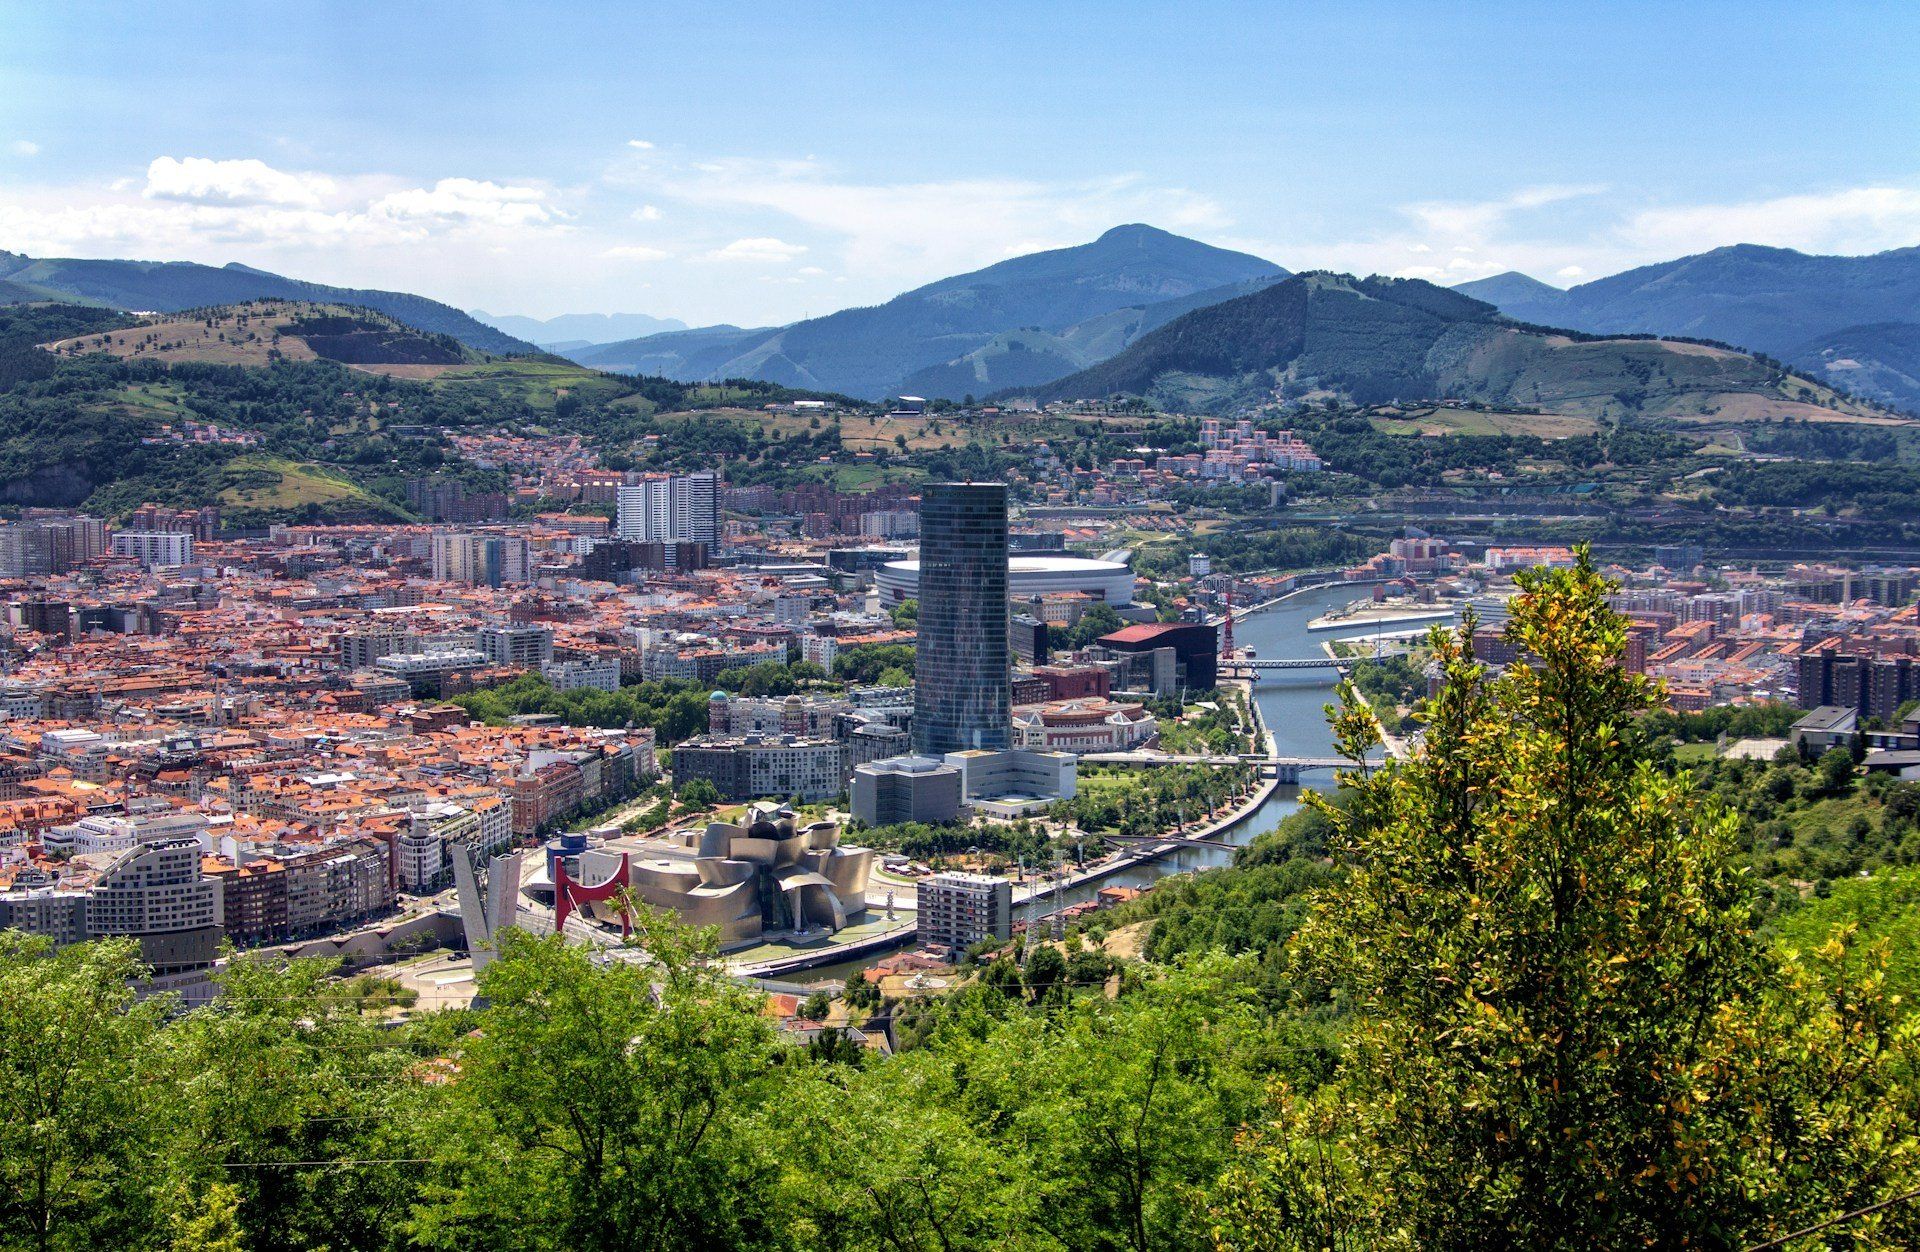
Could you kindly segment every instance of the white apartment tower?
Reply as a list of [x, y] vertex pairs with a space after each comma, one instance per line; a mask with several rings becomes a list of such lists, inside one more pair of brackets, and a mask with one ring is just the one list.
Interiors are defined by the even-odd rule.
[[618, 487], [617, 537], [631, 541], [668, 543], [695, 542], [717, 545], [719, 537], [719, 478], [712, 470], [692, 474], [648, 479]]

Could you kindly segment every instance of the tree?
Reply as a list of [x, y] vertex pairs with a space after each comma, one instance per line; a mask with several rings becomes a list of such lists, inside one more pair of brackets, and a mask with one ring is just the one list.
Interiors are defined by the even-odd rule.
[[0, 929], [0, 1233], [0, 1244], [40, 1251], [136, 1246], [158, 1218], [151, 1208], [151, 1189], [163, 1175], [165, 1104], [155, 1077], [156, 1043], [167, 1006], [164, 997], [136, 1002], [131, 983], [144, 975], [133, 941], [89, 943], [54, 951], [51, 940]]
[[1028, 994], [1034, 1004], [1046, 1004], [1065, 998], [1067, 980], [1067, 960], [1059, 949], [1050, 944], [1041, 944], [1028, 955], [1025, 977]]
[[680, 784], [677, 797], [683, 806], [690, 810], [696, 810], [714, 807], [720, 802], [721, 797], [716, 787], [708, 779], [694, 778]]
[[1853, 754], [1847, 748], [1835, 747], [1830, 749], [1819, 758], [1818, 765], [1819, 782], [1822, 789], [1830, 794], [1852, 790], [1855, 761]]
[[[402, 1129], [415, 1122], [429, 1093], [406, 1078], [420, 1057], [362, 1011], [368, 996], [384, 994], [372, 980], [333, 981], [338, 962], [327, 960], [278, 961], [264, 955], [234, 960], [219, 975], [220, 997], [169, 1026], [162, 1055], [178, 1103], [168, 1133], [191, 1210], [176, 1219], [176, 1242], [191, 1228], [210, 1240], [227, 1224], [244, 1225], [249, 1252], [297, 1252], [320, 1247], [376, 1249], [395, 1246], [398, 1227], [414, 1195], [411, 1171], [394, 1165], [320, 1168], [310, 1162], [394, 1160], [415, 1156]], [[218, 1211], [214, 1189], [225, 1185], [233, 1190], [236, 1214], [229, 1223]]]
[[438, 1159], [437, 1181], [416, 1211], [411, 1232], [416, 1242], [439, 1248], [636, 1249], [754, 1246], [765, 1238], [772, 1167], [749, 1128], [778, 1081], [773, 1027], [755, 1011], [759, 997], [709, 969], [714, 940], [709, 932], [690, 932], [641, 910], [636, 930], [651, 962], [596, 961], [586, 949], [512, 930], [480, 982], [491, 1003], [483, 1030], [462, 1043], [459, 1074], [421, 1130], [421, 1146]]
[[852, 1008], [868, 1010], [878, 1008], [881, 1002], [881, 993], [878, 983], [868, 978], [863, 970], [855, 970], [846, 983], [844, 993], [845, 1000]]
[[[1584, 550], [1575, 569], [1522, 575], [1507, 638], [1538, 661], [1491, 681], [1471, 653], [1472, 623], [1433, 640], [1448, 681], [1430, 705], [1426, 747], [1409, 763], [1345, 776], [1346, 805], [1324, 808], [1348, 873], [1322, 890], [1295, 944], [1298, 977], [1355, 1015], [1332, 1084], [1312, 1095], [1283, 1088], [1213, 1206], [1223, 1247], [1325, 1247], [1328, 1234], [1424, 1248], [1737, 1246], [1893, 1192], [1914, 1179], [1913, 1135], [1887, 1132], [1914, 1104], [1893, 1075], [1913, 1062], [1913, 1032], [1894, 1032], [1867, 979], [1799, 965], [1782, 966], [1755, 933], [1751, 885], [1732, 866], [1738, 820], [1694, 792], [1690, 774], [1665, 777], [1652, 770], [1638, 718], [1661, 700], [1656, 685], [1620, 666], [1626, 632]], [[1334, 725], [1343, 753], [1358, 763], [1378, 741], [1378, 725], [1349, 687]], [[1885, 1229], [1910, 1230], [1915, 1218], [1901, 1213]]]

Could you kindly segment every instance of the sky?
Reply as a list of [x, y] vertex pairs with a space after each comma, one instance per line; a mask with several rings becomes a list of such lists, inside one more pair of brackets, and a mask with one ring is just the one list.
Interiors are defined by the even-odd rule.
[[239, 262], [319, 282], [406, 290], [493, 313], [639, 312], [701, 324], [766, 325], [884, 300], [915, 285], [1138, 220], [1285, 265], [1461, 282], [1515, 268], [1561, 286], [1737, 241], [1854, 254], [1920, 243], [1920, 5], [1693, 0], [1662, 3], [1131, 3], [725, 3], [208, 3], [0, 0], [0, 248], [35, 255]]

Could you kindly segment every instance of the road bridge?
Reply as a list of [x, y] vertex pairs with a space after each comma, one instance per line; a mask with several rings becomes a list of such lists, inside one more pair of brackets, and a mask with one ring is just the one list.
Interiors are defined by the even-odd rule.
[[1243, 755], [1191, 755], [1169, 754], [1150, 751], [1127, 751], [1087, 754], [1080, 757], [1082, 763], [1151, 768], [1178, 765], [1198, 765], [1219, 768], [1243, 765], [1257, 767], [1262, 776], [1274, 778], [1283, 783], [1297, 783], [1302, 772], [1352, 768], [1352, 763], [1341, 757], [1273, 756], [1251, 753]]

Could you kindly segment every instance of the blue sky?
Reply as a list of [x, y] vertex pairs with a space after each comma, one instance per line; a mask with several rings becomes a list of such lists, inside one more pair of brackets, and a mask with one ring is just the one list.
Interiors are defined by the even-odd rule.
[[1460, 281], [1515, 267], [1562, 285], [1734, 241], [1858, 253], [1920, 242], [1920, 6], [1909, 4], [1624, 3], [1034, 4], [732, 4], [64, 3], [0, 0], [0, 247], [35, 254], [243, 262], [326, 282], [400, 288], [495, 312], [627, 311], [756, 325], [884, 299], [910, 286], [1025, 251], [1080, 242], [1119, 222], [1144, 221], [1299, 268], [1323, 267]]

